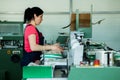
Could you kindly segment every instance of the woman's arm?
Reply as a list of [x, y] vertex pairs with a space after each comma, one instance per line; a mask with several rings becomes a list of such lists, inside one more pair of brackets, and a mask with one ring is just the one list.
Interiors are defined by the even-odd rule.
[[56, 44], [52, 45], [40, 45], [36, 43], [36, 38], [35, 34], [31, 34], [30, 36], [29, 34], [28, 40], [29, 38], [30, 47], [32, 51], [38, 51], [51, 50], [59, 52], [62, 52], [63, 50], [64, 49], [57, 44], [56, 46]]

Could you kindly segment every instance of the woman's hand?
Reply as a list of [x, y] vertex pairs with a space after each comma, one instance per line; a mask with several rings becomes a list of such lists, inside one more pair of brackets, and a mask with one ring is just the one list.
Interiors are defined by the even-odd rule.
[[63, 48], [58, 44], [60, 43], [56, 43], [56, 44], [51, 45], [51, 50], [59, 53], [62, 52], [63, 52]]

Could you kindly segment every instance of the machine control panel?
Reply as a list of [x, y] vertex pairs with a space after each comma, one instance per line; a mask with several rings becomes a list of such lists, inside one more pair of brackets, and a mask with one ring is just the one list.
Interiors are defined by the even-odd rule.
[[14, 50], [16, 51], [12, 51], [12, 54], [20, 54], [22, 52], [19, 50]]

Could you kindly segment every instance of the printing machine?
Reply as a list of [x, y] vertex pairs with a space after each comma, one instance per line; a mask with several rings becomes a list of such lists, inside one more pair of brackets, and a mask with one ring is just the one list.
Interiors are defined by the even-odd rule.
[[[90, 21], [90, 27], [83, 26], [83, 25], [79, 22], [83, 20], [83, 24], [84, 23], [84, 19], [82, 18], [81, 20], [80, 17], [79, 10], [76, 10], [76, 15], [74, 20], [76, 20], [75, 24], [76, 30], [70, 32], [69, 52], [68, 59], [68, 63], [70, 67], [68, 75], [68, 80], [102, 80], [119, 80], [120, 78], [120, 76], [117, 74], [120, 74], [120, 68], [118, 66], [119, 62], [119, 58], [118, 61], [116, 56], [118, 55], [118, 59], [120, 54], [120, 53], [114, 50], [107, 46], [107, 44], [101, 42], [96, 42], [92, 41], [92, 26]], [[98, 60], [99, 62], [99, 63], [96, 67], [95, 64], [95, 60]], [[86, 23], [85, 25], [87, 25]]]
[[6, 22], [0, 22], [0, 80], [21, 80], [22, 76], [22, 69], [20, 64], [22, 55], [23, 38], [23, 23], [21, 22], [8, 22], [4, 21]]

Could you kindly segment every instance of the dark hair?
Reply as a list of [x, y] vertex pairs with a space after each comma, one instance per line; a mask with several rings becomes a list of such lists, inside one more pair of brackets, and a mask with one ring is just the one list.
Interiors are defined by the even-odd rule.
[[38, 7], [34, 7], [30, 8], [27, 8], [24, 13], [24, 23], [28, 22], [33, 19], [34, 19], [34, 15], [35, 13], [37, 17], [38, 16], [44, 13], [44, 11]]

